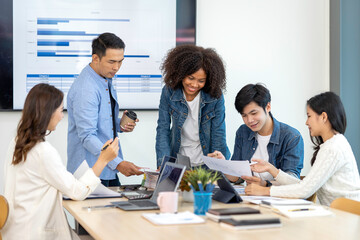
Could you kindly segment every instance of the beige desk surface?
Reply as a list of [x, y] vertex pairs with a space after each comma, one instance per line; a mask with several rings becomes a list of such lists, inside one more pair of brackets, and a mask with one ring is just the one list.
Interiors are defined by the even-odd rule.
[[[109, 204], [112, 201], [126, 200], [121, 198], [112, 198], [108, 199], [94, 199], [82, 201], [76, 201], [66, 200], [62, 204], [89, 233], [93, 238], [106, 240], [121, 239], [125, 240], [134, 239], [151, 239], [162, 240], [192, 239], [207, 240], [214, 239], [218, 240], [237, 239], [248, 239], [255, 240], [259, 239], [274, 240], [286, 240], [297, 239], [308, 240], [312, 239], [321, 240], [328, 240], [332, 239], [347, 240], [353, 239], [360, 240], [360, 216], [336, 210], [332, 210], [335, 214], [334, 216], [324, 217], [316, 217], [296, 219], [291, 219], [272, 213], [270, 209], [244, 203], [236, 204], [223, 204], [213, 200], [212, 204], [212, 208], [229, 207], [250, 206], [254, 208], [260, 209], [261, 213], [272, 214], [275, 216], [280, 217], [283, 225], [281, 228], [268, 229], [246, 230], [235, 231], [222, 228], [218, 223], [208, 220], [203, 224], [190, 225], [156, 226], [141, 217], [141, 215], [144, 211], [125, 211], [115, 208], [93, 210], [88, 211], [81, 208], [85, 206], [92, 206]], [[179, 202], [179, 211], [193, 211], [193, 204], [180, 201]], [[145, 211], [150, 213], [159, 211]]]

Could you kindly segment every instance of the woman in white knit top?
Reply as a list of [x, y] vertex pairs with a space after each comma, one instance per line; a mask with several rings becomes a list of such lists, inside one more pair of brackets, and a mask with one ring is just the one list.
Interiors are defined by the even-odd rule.
[[112, 143], [107, 142], [108, 146], [100, 155], [93, 167], [87, 170], [83, 176], [78, 180], [65, 168], [58, 152], [45, 138], [47, 132], [55, 130], [58, 123], [63, 117], [63, 93], [54, 87], [47, 84], [38, 84], [31, 89], [26, 98], [21, 119], [18, 126], [16, 138], [10, 144], [5, 165], [5, 194], [10, 206], [10, 216], [2, 232], [4, 239], [54, 239], [79, 239], [70, 228], [67, 222], [62, 205], [62, 193], [75, 200], [84, 200], [100, 183], [99, 176], [105, 166], [117, 156], [119, 150], [117, 137]]
[[311, 162], [312, 167], [309, 173], [302, 181], [287, 174], [276, 168], [272, 165], [261, 160], [253, 160], [259, 163], [252, 165], [253, 172], [269, 172], [281, 186], [263, 187], [264, 183], [253, 178], [242, 177], [249, 183], [244, 192], [249, 195], [268, 195], [276, 197], [303, 198], [307, 198], [316, 192], [320, 203], [329, 206], [333, 200], [340, 197], [344, 197], [360, 201], [360, 181], [359, 174], [354, 155], [350, 145], [344, 136], [346, 125], [346, 117], [344, 108], [339, 97], [335, 94], [331, 92], [326, 92], [315, 96], [307, 101], [307, 119], [306, 124], [310, 130], [311, 139], [315, 146], [315, 150]]

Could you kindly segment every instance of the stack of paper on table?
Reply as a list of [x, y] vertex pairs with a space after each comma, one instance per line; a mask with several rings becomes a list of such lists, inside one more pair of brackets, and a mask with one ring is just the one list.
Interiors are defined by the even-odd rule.
[[167, 225], [186, 224], [191, 224], [204, 223], [205, 221], [204, 219], [192, 213], [193, 212], [185, 211], [187, 212], [171, 213], [146, 213], [142, 214], [143, 217], [152, 223], [156, 225]]
[[305, 200], [306, 199], [294, 199], [278, 198], [274, 198], [272, 199], [265, 199], [261, 200], [261, 205], [266, 206], [272, 207], [274, 206], [297, 205], [312, 205], [313, 203], [313, 202]]
[[265, 196], [241, 196], [241, 197], [244, 202], [248, 202], [253, 204], [257, 204], [257, 205], [261, 204], [263, 200], [269, 200], [282, 199], [280, 198]]
[[245, 194], [245, 187], [241, 185], [233, 185], [233, 187], [236, 191], [238, 194]]
[[[99, 198], [109, 198], [120, 197], [123, 196], [119, 193], [111, 190], [101, 184], [100, 183], [97, 187], [86, 199]], [[78, 168], [73, 174], [75, 178], [80, 179], [83, 175], [89, 168], [89, 167], [86, 161], [84, 160]], [[64, 195], [63, 198], [63, 199], [67, 200], [70, 199], [70, 198]]]
[[229, 219], [239, 215], [258, 214], [260, 214], [260, 211], [256, 209], [248, 207], [239, 207], [237, 208], [227, 208], [211, 209], [210, 208], [208, 212], [206, 212], [206, 216], [210, 219], [217, 222], [224, 219]]

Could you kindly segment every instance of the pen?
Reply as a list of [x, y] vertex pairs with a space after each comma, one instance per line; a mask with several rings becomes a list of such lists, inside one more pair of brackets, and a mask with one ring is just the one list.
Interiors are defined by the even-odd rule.
[[113, 140], [111, 143], [103, 147], [101, 150], [102, 151], [106, 150], [113, 142]]
[[196, 191], [192, 185], [190, 184], [192, 183], [188, 183], [188, 184], [193, 191], [194, 193]]
[[293, 209], [287, 210], [290, 212], [305, 211], [315, 210], [316, 209], [306, 208], [303, 208], [299, 209]]
[[212, 192], [215, 187], [215, 184], [211, 183], [210, 184], [209, 189], [207, 189], [207, 192]]
[[87, 209], [89, 211], [93, 209], [108, 208], [112, 208], [116, 206], [114, 205], [99, 205], [95, 206], [90, 206], [84, 207], [82, 208], [86, 210]]
[[210, 179], [206, 185], [204, 190], [207, 192], [211, 192], [209, 191], [210, 189], [211, 182]]
[[201, 181], [198, 181], [197, 183], [199, 187], [199, 191], [202, 192], [204, 192], [204, 189], [202, 184]]

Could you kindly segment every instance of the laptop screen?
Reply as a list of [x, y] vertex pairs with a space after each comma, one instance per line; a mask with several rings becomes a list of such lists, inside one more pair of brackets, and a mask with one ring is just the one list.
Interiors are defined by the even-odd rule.
[[178, 153], [177, 155], [177, 159], [176, 163], [183, 165], [185, 165], [187, 168], [188, 169], [192, 168], [191, 167], [191, 162], [189, 157], [187, 156], [182, 155]]
[[163, 170], [160, 175], [158, 180], [157, 185], [151, 199], [156, 200], [159, 193], [159, 192], [168, 191], [176, 191], [181, 181], [183, 175], [185, 171], [186, 167], [181, 165], [168, 162], [164, 165], [164, 166]]
[[167, 162], [175, 163], [176, 162], [176, 158], [175, 157], [167, 156], [165, 155], [163, 158], [162, 162], [160, 166], [160, 173], [161, 173], [164, 167]]

